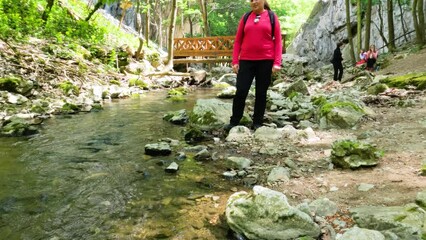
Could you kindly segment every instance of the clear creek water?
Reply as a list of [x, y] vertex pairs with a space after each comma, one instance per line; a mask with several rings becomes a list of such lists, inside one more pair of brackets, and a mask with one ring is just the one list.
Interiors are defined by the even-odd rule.
[[188, 96], [188, 102], [180, 103], [165, 102], [165, 92], [152, 92], [138, 99], [128, 99], [106, 104], [104, 111], [56, 117], [45, 121], [41, 133], [30, 138], [0, 138], [0, 239], [143, 239], [143, 236], [158, 236], [152, 238], [168, 238], [169, 234], [163, 234], [158, 230], [158, 235], [149, 235], [152, 228], [176, 230], [176, 226], [185, 227], [185, 223], [178, 222], [179, 209], [186, 204], [192, 204], [188, 199], [190, 195], [214, 193], [214, 189], [197, 185], [193, 179], [210, 174], [206, 167], [190, 160], [179, 162], [182, 167], [177, 175], [166, 174], [159, 162], [163, 161], [167, 164], [176, 158], [175, 150], [171, 156], [161, 157], [152, 157], [144, 154], [144, 144], [152, 143], [163, 137], [182, 140], [183, 136], [181, 127], [165, 122], [162, 118], [166, 112], [192, 108], [196, 99], [212, 97], [215, 93], [209, 90], [198, 90]]

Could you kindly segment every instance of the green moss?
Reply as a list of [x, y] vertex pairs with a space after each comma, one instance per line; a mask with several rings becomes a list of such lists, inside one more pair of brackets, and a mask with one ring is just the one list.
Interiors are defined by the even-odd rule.
[[169, 101], [174, 102], [185, 102], [188, 100], [182, 96], [172, 96], [168, 98]]
[[184, 87], [177, 87], [179, 88], [175, 88], [168, 91], [168, 97], [175, 96], [180, 96], [187, 95], [188, 93], [187, 89]]
[[319, 106], [321, 106], [325, 104], [326, 102], [327, 104], [327, 98], [324, 96], [316, 96], [312, 98], [311, 101], [314, 105]]
[[17, 88], [19, 87], [22, 80], [21, 78], [14, 76], [7, 76], [9, 77], [0, 78], [0, 90], [2, 90], [12, 92], [17, 92]]
[[367, 93], [371, 95], [377, 95], [383, 92], [388, 89], [388, 86], [386, 84], [381, 83], [371, 86], [367, 89]]
[[131, 86], [135, 86], [140, 88], [143, 89], [147, 90], [148, 88], [148, 84], [144, 81], [142, 79], [136, 78], [131, 78], [133, 79], [129, 79], [129, 87]]
[[424, 73], [413, 73], [399, 76], [389, 77], [381, 80], [380, 82], [386, 84], [390, 87], [394, 87], [403, 89], [408, 87], [409, 86], [413, 86], [417, 88], [418, 90], [422, 90], [426, 89], [426, 72], [422, 72]]
[[320, 109], [320, 116], [325, 116], [335, 108], [348, 107], [350, 107], [359, 112], [364, 112], [362, 108], [351, 102], [341, 102], [337, 101], [335, 102], [328, 102], [322, 105], [322, 106]]
[[399, 215], [394, 217], [394, 221], [398, 222], [402, 222], [407, 216], [408, 215]]
[[64, 81], [66, 82], [63, 82], [58, 85], [60, 89], [64, 92], [64, 94], [68, 95], [72, 94], [79, 95], [79, 88], [69, 81]]
[[109, 91], [103, 91], [102, 94], [102, 99], [106, 99], [109, 95], [110, 94]]
[[300, 95], [302, 95], [302, 94], [296, 91], [292, 91], [288, 96], [289, 99], [292, 100]]
[[69, 103], [66, 103], [62, 106], [61, 111], [61, 112], [66, 113], [74, 113], [79, 111], [79, 107], [77, 105]]
[[33, 105], [31, 108], [31, 112], [39, 113], [43, 113], [47, 111], [41, 106], [37, 105]]
[[214, 123], [216, 123], [217, 120], [214, 113], [210, 111], [206, 111], [204, 115], [201, 116], [197, 114], [191, 113], [190, 112], [189, 119], [191, 123], [193, 123], [203, 125], [210, 125]]
[[116, 85], [120, 86], [120, 82], [116, 80], [110, 80], [110, 84], [115, 85]]

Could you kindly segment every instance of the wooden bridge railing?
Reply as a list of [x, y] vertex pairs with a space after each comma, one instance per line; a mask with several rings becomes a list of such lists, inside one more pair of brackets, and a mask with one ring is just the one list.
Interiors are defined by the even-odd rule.
[[[217, 37], [189, 38], [174, 38], [174, 64], [184, 63], [201, 62], [232, 62], [232, 55], [235, 36], [219, 36]], [[286, 51], [285, 46], [285, 39], [286, 35], [282, 33], [283, 49], [283, 54]], [[189, 57], [196, 57], [194, 58], [187, 58]]]

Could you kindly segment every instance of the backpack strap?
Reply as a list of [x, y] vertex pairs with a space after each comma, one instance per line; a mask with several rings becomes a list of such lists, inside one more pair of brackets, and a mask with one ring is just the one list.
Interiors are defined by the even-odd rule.
[[268, 12], [271, 24], [271, 32], [272, 40], [275, 40], [274, 31], [275, 33], [275, 19], [274, 12], [270, 10], [268, 10]]
[[243, 18], [244, 27], [247, 21], [249, 16], [250, 16], [251, 12], [251, 11], [248, 12], [247, 11], [244, 15], [244, 20]]
[[[275, 19], [274, 12], [270, 10], [268, 10], [268, 13], [271, 25], [271, 32], [272, 40], [276, 39], [275, 38], [274, 34], [275, 30]], [[243, 22], [244, 27], [251, 13], [251, 11], [247, 12], [244, 15]], [[244, 34], [244, 31], [243, 32]]]

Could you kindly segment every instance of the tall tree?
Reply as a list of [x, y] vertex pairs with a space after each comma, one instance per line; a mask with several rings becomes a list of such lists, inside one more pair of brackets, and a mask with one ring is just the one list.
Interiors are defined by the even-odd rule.
[[[95, 5], [94, 8], [89, 14], [86, 18], [85, 21], [89, 21], [95, 12], [100, 9], [103, 5], [107, 4], [111, 4], [120, 1], [118, 0], [98, 0]], [[91, 5], [91, 0], [88, 4], [89, 8]]]
[[207, 5], [207, 4], [206, 0], [199, 0], [200, 9], [202, 14], [203, 24], [203, 32], [205, 37], [209, 36], [208, 18]]
[[384, 43], [384, 46], [389, 46], [389, 43], [387, 37], [385, 36], [383, 14], [383, 10], [382, 3], [380, 0], [378, 3], [378, 9], [379, 25], [375, 22], [373, 22], [373, 23], [377, 29]]
[[372, 0], [367, 0], [366, 13], [365, 22], [366, 20], [365, 28], [365, 32], [364, 47], [366, 50], [369, 49], [370, 41], [371, 20], [372, 2]]
[[420, 40], [421, 45], [425, 45], [426, 43], [426, 31], [424, 9], [424, 0], [419, 0], [417, 6], [419, 22], [419, 31], [420, 33], [418, 34], [420, 38], [419, 40]]
[[122, 10], [122, 15], [120, 20], [119, 27], [120, 28], [125, 17], [127, 10], [128, 9], [132, 7], [132, 3], [131, 0], [125, 0], [120, 3], [120, 7]]
[[347, 36], [349, 41], [350, 49], [350, 55], [352, 64], [355, 64], [356, 62], [355, 56], [354, 53], [354, 47], [352, 34], [351, 23], [351, 18], [350, 4], [350, 0], [345, 0], [346, 10], [346, 20]]
[[145, 22], [145, 34], [146, 46], [149, 46], [149, 42], [150, 28], [150, 7], [150, 1], [148, 0], [146, 0], [146, 5]]
[[395, 37], [393, 11], [393, 0], [387, 0], [387, 11], [388, 29], [388, 37], [389, 43], [388, 47], [389, 51], [393, 52], [395, 49]]
[[357, 48], [357, 52], [361, 52], [360, 51], [362, 47], [362, 4], [361, 0], [357, 0], [357, 38], [356, 42]]
[[47, 0], [47, 4], [45, 9], [42, 15], [42, 19], [45, 21], [47, 21], [49, 14], [54, 4], [54, 0]]
[[[417, 10], [418, 0], [413, 0], [412, 9], [413, 22], [416, 35], [416, 40], [418, 44], [421, 44], [421, 39], [422, 37], [420, 36], [421, 30], [420, 32], [419, 20], [417, 14]], [[421, 1], [423, 0], [419, 0]]]
[[177, 12], [177, 0], [172, 0], [171, 9], [171, 13], [169, 29], [168, 40], [167, 45], [168, 43], [168, 52], [167, 63], [165, 67], [164, 71], [171, 70], [173, 67], [173, 54], [174, 36], [175, 28]]
[[408, 39], [406, 35], [407, 35], [406, 24], [404, 18], [404, 12], [402, 8], [402, 3], [400, 2], [404, 0], [397, 0], [399, 9], [400, 11], [400, 19], [403, 32], [403, 35], [406, 42], [408, 42]]

